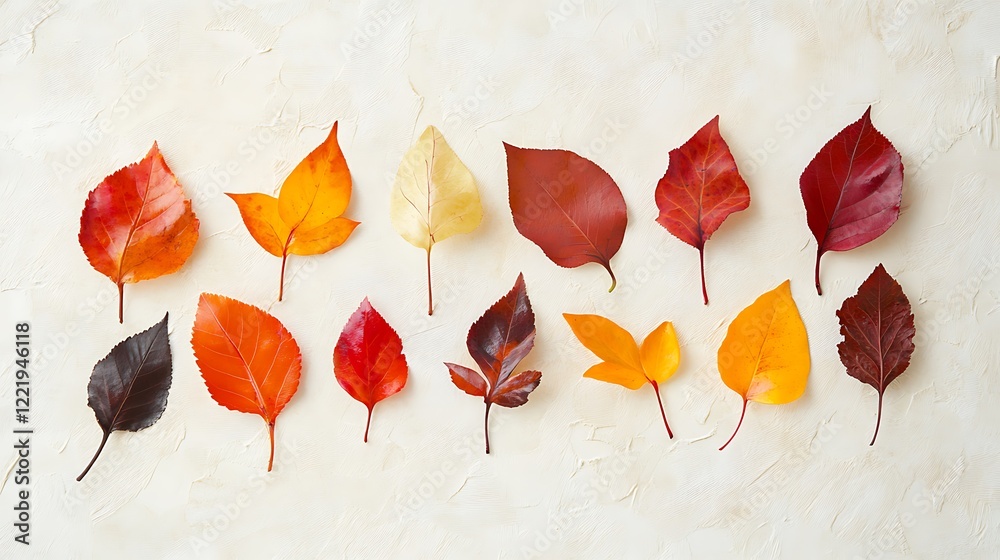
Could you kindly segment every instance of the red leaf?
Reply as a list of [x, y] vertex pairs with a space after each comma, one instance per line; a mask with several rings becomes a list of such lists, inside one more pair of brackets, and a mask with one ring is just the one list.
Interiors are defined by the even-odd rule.
[[123, 323], [123, 303], [124, 285], [176, 272], [190, 256], [198, 239], [199, 222], [192, 210], [191, 204], [154, 142], [148, 154], [140, 161], [119, 170], [104, 179], [89, 195], [82, 214], [79, 242], [93, 268], [108, 277], [117, 286], [119, 295], [118, 318]]
[[621, 246], [627, 222], [626, 205], [620, 189], [609, 175], [594, 163], [569, 151], [526, 149], [504, 143], [507, 156], [509, 200], [515, 226], [522, 235], [539, 246], [550, 260], [561, 267], [574, 268], [590, 262], [599, 263], [607, 269], [612, 279], [611, 292], [617, 284], [609, 262]]
[[742, 211], [750, 205], [750, 193], [747, 185], [739, 172], [734, 158], [719, 129], [719, 117], [716, 116], [681, 147], [670, 151], [668, 169], [655, 188], [655, 200], [660, 212], [657, 221], [676, 237], [699, 250], [703, 298], [707, 306], [708, 302], [704, 268], [704, 244], [731, 213]]
[[334, 370], [338, 381], [351, 397], [367, 406], [369, 412], [363, 441], [367, 442], [372, 413], [375, 404], [400, 391], [406, 383], [408, 371], [407, 363], [402, 351], [402, 343], [399, 336], [380, 314], [371, 305], [366, 297], [357, 310], [351, 315], [340, 336], [334, 351]]
[[879, 394], [878, 414], [875, 431], [870, 445], [874, 445], [881, 419], [883, 395], [887, 386], [907, 368], [914, 348], [912, 340], [915, 334], [914, 319], [909, 301], [899, 284], [890, 276], [880, 264], [861, 285], [856, 295], [845, 300], [837, 315], [840, 320], [841, 330], [844, 340], [838, 345], [839, 355], [849, 375], [875, 388]]
[[218, 295], [203, 293], [200, 298], [194, 323], [191, 342], [197, 364], [207, 387], [214, 400], [227, 409], [261, 415], [267, 425], [270, 441], [270, 456], [267, 471], [272, 470], [274, 454], [274, 430], [276, 418], [297, 390], [301, 371], [301, 351], [291, 335], [277, 319], [258, 308], [239, 301]]
[[804, 170], [800, 179], [800, 189], [806, 210], [808, 224], [818, 243], [815, 272], [815, 281], [818, 294], [822, 294], [819, 275], [821, 258], [826, 251], [846, 251], [870, 242], [884, 233], [898, 218], [902, 196], [903, 170], [900, 154], [893, 146], [872, 124], [870, 106], [861, 119], [846, 127], [825, 145]]
[[483, 397], [486, 404], [485, 425], [486, 453], [489, 453], [489, 412], [492, 404], [511, 408], [526, 404], [529, 395], [539, 384], [541, 373], [537, 371], [524, 371], [512, 376], [515, 368], [533, 347], [535, 334], [534, 316], [527, 295], [523, 275], [519, 275], [512, 290], [487, 310], [483, 316], [471, 326], [467, 340], [467, 346], [470, 353], [482, 370], [482, 374], [463, 366], [451, 363], [445, 363], [450, 372], [453, 383], [460, 389], [473, 396]]

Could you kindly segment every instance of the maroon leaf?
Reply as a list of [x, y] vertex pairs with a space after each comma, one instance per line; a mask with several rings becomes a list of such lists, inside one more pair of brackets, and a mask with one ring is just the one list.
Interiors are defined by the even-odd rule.
[[522, 235], [539, 246], [550, 260], [561, 267], [574, 268], [590, 262], [599, 263], [607, 269], [612, 279], [611, 292], [617, 284], [609, 261], [621, 247], [627, 222], [626, 205], [620, 189], [609, 175], [594, 163], [569, 151], [528, 149], [520, 148], [504, 143], [507, 157], [509, 200], [515, 226]]
[[451, 363], [444, 363], [450, 372], [453, 383], [460, 389], [473, 396], [483, 397], [486, 405], [485, 423], [486, 453], [489, 453], [489, 412], [492, 404], [511, 408], [526, 404], [529, 395], [539, 384], [541, 373], [537, 371], [524, 371], [512, 376], [515, 368], [533, 347], [535, 333], [534, 316], [527, 295], [523, 275], [519, 275], [512, 290], [487, 310], [483, 316], [471, 326], [467, 340], [467, 346], [470, 353], [482, 370], [482, 374], [464, 366]]
[[907, 368], [914, 346], [912, 340], [915, 334], [914, 319], [909, 301], [899, 285], [880, 264], [861, 285], [856, 295], [845, 300], [837, 315], [840, 320], [841, 330], [844, 340], [838, 345], [839, 355], [849, 375], [875, 388], [879, 394], [878, 414], [875, 431], [870, 445], [874, 445], [881, 419], [883, 395], [887, 386]]
[[717, 115], [682, 146], [670, 151], [668, 169], [655, 188], [655, 200], [659, 211], [658, 222], [676, 237], [699, 250], [703, 299], [707, 306], [708, 302], [704, 268], [704, 244], [731, 213], [742, 211], [750, 205], [749, 188], [739, 172], [734, 158], [719, 129], [719, 119]]
[[828, 251], [846, 251], [867, 243], [883, 234], [899, 218], [903, 181], [903, 168], [899, 152], [893, 146], [872, 124], [870, 106], [861, 119], [845, 128], [825, 145], [804, 170], [800, 179], [800, 189], [806, 210], [808, 224], [818, 243], [815, 272], [816, 291], [822, 295], [819, 273], [821, 256]]

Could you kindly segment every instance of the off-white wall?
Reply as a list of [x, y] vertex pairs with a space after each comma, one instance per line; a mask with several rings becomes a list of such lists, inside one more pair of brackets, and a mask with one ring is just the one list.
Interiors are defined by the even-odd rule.
[[[1000, 48], [1000, 4], [986, 0], [615, 2], [608, 0], [419, 2], [140, 2], [25, 0], [0, 3], [0, 218], [3, 248], [0, 275], [5, 365], [14, 319], [29, 318], [35, 335], [32, 557], [73, 558], [336, 558], [854, 558], [995, 558], [1000, 551], [996, 463], [1000, 430], [997, 371], [1000, 324], [997, 65]], [[155, 139], [189, 194], [202, 224], [200, 243], [181, 273], [128, 287], [124, 326], [116, 324], [113, 284], [90, 268], [76, 240], [85, 194], [109, 173], [142, 157]], [[588, 156], [618, 180], [629, 206], [629, 226], [615, 266], [620, 287], [609, 295], [607, 274], [597, 265], [561, 270], [515, 231], [507, 205], [503, 141], [525, 147], [560, 147]], [[212, 401], [194, 364], [188, 341], [199, 292], [217, 292], [264, 307], [285, 323], [305, 351], [301, 389], [278, 420], [278, 467], [265, 475], [266, 431], [259, 417], [227, 411]], [[902, 152], [906, 177], [901, 218], [885, 236], [862, 248], [825, 257], [823, 298], [811, 286], [814, 247], [798, 190], [798, 175], [822, 144], [872, 104], [875, 124]], [[279, 261], [255, 245], [223, 190], [274, 192], [292, 167], [322, 140], [335, 119], [355, 183], [349, 216], [363, 223], [344, 246], [324, 256], [291, 259], [286, 302], [275, 304]], [[788, 278], [808, 329], [813, 362], [808, 391], [798, 402], [780, 407], [752, 404], [741, 432], [725, 453], [716, 450], [735, 426], [741, 401], [719, 381], [714, 358], [730, 320], [754, 298]], [[404, 152], [429, 123], [438, 126], [478, 180], [486, 213], [482, 227], [435, 249], [437, 314], [424, 316], [423, 254], [395, 235], [387, 216], [391, 179]], [[716, 114], [753, 195], [749, 210], [731, 217], [707, 246], [710, 307], [700, 302], [696, 253], [654, 222], [653, 187], [666, 168], [667, 154]], [[451, 386], [442, 360], [471, 364], [463, 340], [470, 324], [511, 285], [523, 270], [537, 315], [538, 345], [523, 365], [544, 372], [527, 406], [493, 414], [491, 456], [481, 453], [481, 403]], [[175, 374], [166, 412], [157, 425], [136, 434], [116, 433], [88, 479], [74, 482], [101, 439], [85, 390], [92, 367], [116, 342], [156, 322], [169, 309]], [[911, 368], [888, 389], [880, 440], [868, 447], [876, 412], [876, 392], [846, 375], [837, 355], [839, 306], [881, 261], [914, 303], [918, 336]], [[580, 377], [596, 359], [574, 340], [562, 312], [601, 312], [640, 336], [664, 319], [674, 321], [683, 345], [681, 371], [662, 389], [676, 438], [667, 441], [650, 389], [633, 392]], [[339, 330], [365, 295], [401, 333], [411, 370], [406, 389], [377, 407], [370, 444], [361, 444], [365, 411], [334, 382], [331, 354]], [[12, 478], [6, 479], [0, 557], [25, 557], [11, 539]], [[9, 368], [0, 382], [0, 433], [9, 434], [13, 385]]]

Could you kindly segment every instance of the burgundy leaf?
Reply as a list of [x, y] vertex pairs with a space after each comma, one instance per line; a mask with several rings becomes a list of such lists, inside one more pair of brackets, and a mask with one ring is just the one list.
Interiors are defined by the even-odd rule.
[[821, 256], [828, 251], [846, 251], [870, 242], [884, 233], [897, 220], [900, 210], [903, 182], [903, 167], [899, 153], [887, 139], [872, 125], [870, 106], [861, 119], [845, 128], [824, 146], [805, 169], [800, 178], [800, 189], [806, 210], [808, 224], [818, 243], [815, 272], [816, 291], [822, 295], [819, 273]]
[[471, 326], [467, 340], [467, 346], [470, 353], [482, 370], [482, 374], [463, 366], [451, 363], [445, 363], [450, 372], [453, 383], [460, 389], [473, 396], [483, 397], [486, 405], [485, 422], [486, 453], [489, 453], [489, 412], [492, 404], [511, 408], [526, 404], [529, 394], [539, 385], [541, 373], [537, 371], [525, 371], [513, 375], [517, 365], [533, 347], [535, 332], [534, 316], [527, 295], [523, 275], [519, 275], [512, 290], [488, 309], [484, 315]]
[[879, 394], [878, 414], [875, 431], [870, 445], [874, 445], [881, 419], [883, 395], [887, 386], [907, 368], [914, 346], [912, 340], [915, 334], [914, 319], [908, 299], [898, 283], [892, 278], [880, 264], [861, 285], [856, 295], [845, 300], [837, 315], [840, 320], [841, 330], [844, 340], [838, 345], [839, 355], [849, 375], [875, 388]]

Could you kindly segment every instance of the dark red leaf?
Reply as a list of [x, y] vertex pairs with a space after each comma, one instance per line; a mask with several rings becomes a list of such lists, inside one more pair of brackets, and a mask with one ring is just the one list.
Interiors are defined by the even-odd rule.
[[467, 340], [467, 346], [470, 353], [482, 370], [482, 374], [463, 366], [451, 363], [445, 363], [450, 372], [453, 383], [459, 388], [470, 395], [483, 397], [486, 404], [485, 428], [486, 442], [486, 452], [489, 453], [489, 435], [488, 431], [489, 411], [492, 404], [511, 408], [526, 404], [529, 394], [539, 385], [541, 373], [537, 371], [524, 371], [512, 376], [515, 368], [533, 347], [535, 332], [534, 316], [527, 295], [523, 275], [519, 275], [512, 290], [487, 310], [485, 314], [471, 326]]
[[522, 235], [539, 246], [550, 260], [561, 267], [574, 268], [590, 262], [600, 263], [611, 274], [613, 291], [616, 283], [610, 262], [621, 246], [627, 222], [626, 204], [619, 188], [611, 177], [601, 168], [587, 159], [565, 150], [544, 150], [520, 148], [504, 143], [507, 157], [509, 200], [515, 226]]
[[334, 370], [338, 381], [351, 397], [366, 405], [369, 413], [363, 441], [367, 442], [373, 408], [380, 401], [400, 391], [406, 383], [408, 370], [406, 359], [402, 352], [402, 343], [399, 336], [380, 314], [371, 305], [366, 297], [358, 309], [351, 315], [340, 336], [334, 351]]
[[808, 224], [818, 243], [815, 272], [816, 291], [822, 295], [819, 273], [821, 256], [828, 251], [846, 251], [870, 242], [884, 233], [897, 220], [900, 210], [903, 181], [903, 167], [899, 153], [887, 139], [872, 125], [870, 106], [861, 119], [845, 128], [825, 145], [804, 170], [800, 179], [800, 189], [806, 210]]
[[749, 188], [739, 172], [734, 158], [719, 129], [719, 119], [717, 115], [682, 146], [670, 151], [668, 169], [655, 188], [655, 200], [659, 211], [658, 222], [676, 237], [699, 250], [703, 298], [707, 306], [708, 302], [704, 268], [704, 244], [731, 213], [742, 211], [750, 205]]
[[890, 276], [880, 264], [860, 287], [856, 295], [845, 300], [837, 315], [840, 320], [841, 330], [844, 340], [838, 345], [839, 355], [849, 375], [875, 388], [879, 395], [878, 416], [874, 435], [869, 445], [873, 445], [878, 433], [882, 412], [882, 401], [886, 387], [907, 368], [914, 346], [912, 340], [915, 334], [914, 319], [908, 299], [898, 283]]
[[113, 348], [109, 354], [95, 365], [88, 387], [89, 405], [94, 411], [103, 433], [103, 438], [97, 451], [77, 481], [82, 480], [96, 461], [113, 431], [138, 431], [153, 425], [161, 416], [166, 407], [168, 394], [171, 383], [172, 366], [171, 353], [168, 338], [168, 317], [166, 314], [160, 322], [146, 330], [130, 337]]

